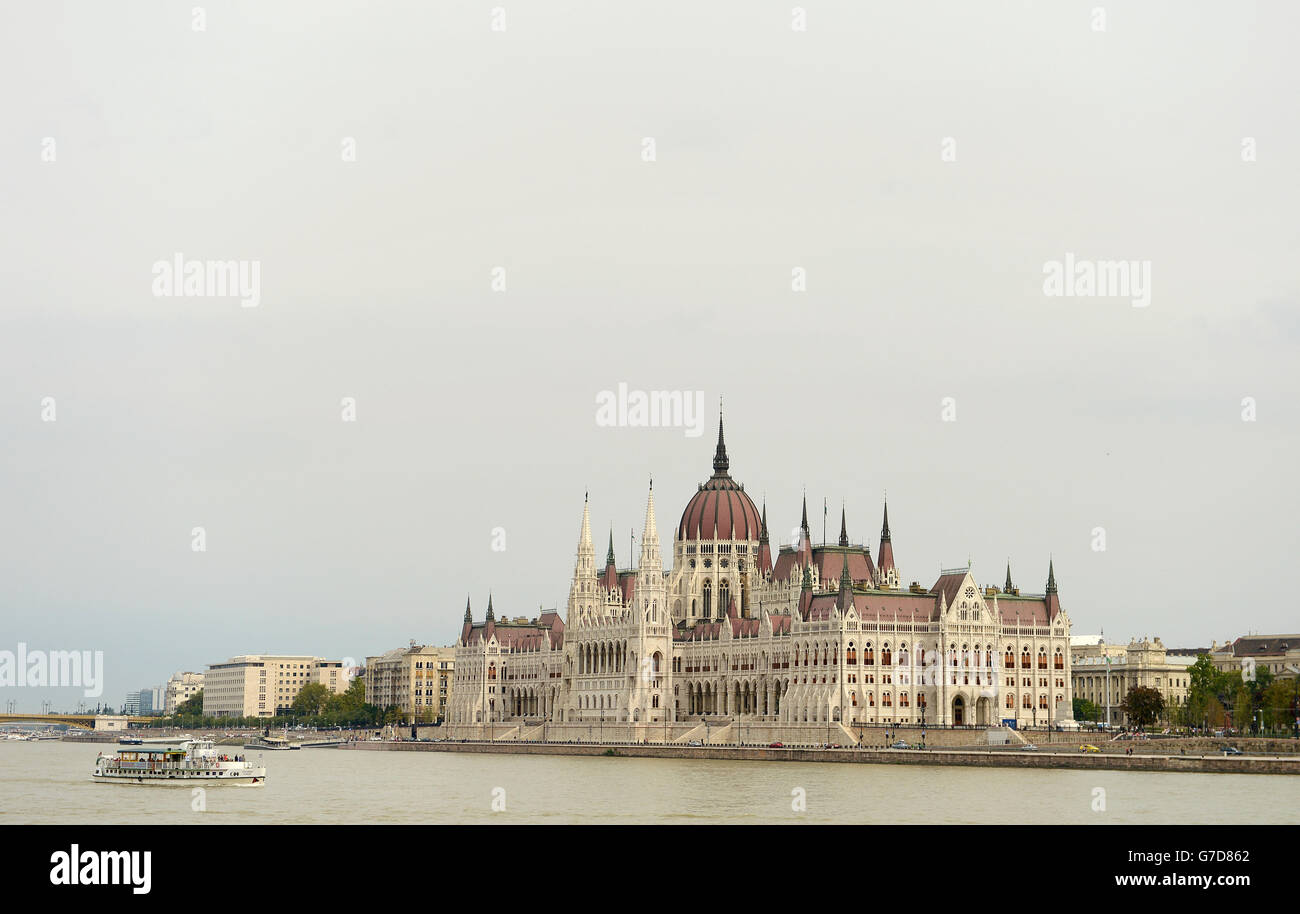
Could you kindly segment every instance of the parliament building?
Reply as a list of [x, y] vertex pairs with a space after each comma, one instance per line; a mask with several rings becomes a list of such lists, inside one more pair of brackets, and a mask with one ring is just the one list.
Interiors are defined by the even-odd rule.
[[497, 619], [490, 598], [484, 619], [475, 623], [468, 603], [455, 655], [455, 682], [446, 721], [456, 737], [539, 739], [680, 740], [700, 738], [751, 742], [769, 738], [838, 742], [860, 737], [865, 726], [1044, 726], [1072, 718], [1070, 619], [1062, 607], [1050, 561], [1044, 594], [1021, 594], [1008, 568], [1004, 586], [980, 586], [969, 567], [942, 571], [930, 587], [904, 583], [895, 559], [886, 504], [878, 549], [850, 542], [843, 512], [838, 543], [813, 544], [805, 504], [798, 541], [772, 552], [765, 515], [732, 477], [720, 419], [712, 474], [690, 498], [671, 534], [672, 565], [665, 571], [651, 484], [636, 568], [617, 569], [611, 544], [602, 567], [598, 564], [585, 500], [566, 613], [544, 612], [535, 618]]

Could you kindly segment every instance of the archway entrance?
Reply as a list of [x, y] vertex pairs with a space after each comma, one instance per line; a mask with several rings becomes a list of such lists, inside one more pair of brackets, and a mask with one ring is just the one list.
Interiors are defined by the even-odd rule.
[[953, 724], [959, 726], [965, 724], [965, 710], [964, 699], [960, 694], [954, 698], [952, 707], [953, 713]]
[[976, 711], [976, 723], [982, 726], [990, 724], [989, 710], [990, 700], [986, 697], [982, 697], [977, 700]]

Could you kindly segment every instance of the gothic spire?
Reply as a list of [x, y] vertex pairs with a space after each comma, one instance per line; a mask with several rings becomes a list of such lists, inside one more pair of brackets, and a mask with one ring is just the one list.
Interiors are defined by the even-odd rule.
[[486, 616], [486, 621], [490, 622], [494, 622], [494, 614], [491, 591], [490, 593]]
[[465, 623], [472, 623], [472, 617], [471, 613], [470, 600], [469, 596], [467, 596], [467, 601], [464, 620]]
[[722, 410], [720, 402], [719, 415], [719, 421], [718, 440], [713, 463], [714, 471], [715, 475], [723, 476], [728, 475], [729, 463], [725, 447]]
[[1014, 586], [1012, 580], [1009, 562], [1008, 558], [1006, 577], [1004, 588], [1004, 592], [1008, 593], [1012, 592]]
[[842, 507], [841, 529], [839, 539], [839, 545], [842, 547], [846, 547], [849, 545], [849, 541], [846, 528], [846, 517], [845, 508]]
[[843, 561], [839, 584], [839, 597], [837, 601], [838, 608], [842, 610], [847, 608], [853, 602], [851, 573], [849, 567], [847, 550], [843, 555]]
[[765, 497], [764, 499], [762, 509], [761, 523], [760, 542], [761, 545], [769, 543], [769, 537], [766, 516], [766, 510]]
[[1046, 591], [1047, 594], [1057, 594], [1057, 584], [1054, 575], [1054, 568], [1052, 560], [1049, 557], [1049, 574]]
[[611, 527], [606, 563], [607, 567], [616, 564], [613, 540], [612, 535], [612, 527]]
[[891, 542], [891, 537], [888, 519], [887, 499], [886, 498], [884, 505], [883, 523], [881, 535], [881, 542]]
[[810, 539], [810, 531], [808, 523], [806, 503], [806, 491], [803, 496], [802, 506], [801, 529], [805, 535], [806, 538]]

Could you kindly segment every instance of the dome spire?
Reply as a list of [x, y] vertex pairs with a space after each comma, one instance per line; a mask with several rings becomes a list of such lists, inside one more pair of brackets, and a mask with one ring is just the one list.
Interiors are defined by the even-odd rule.
[[725, 447], [722, 406], [720, 398], [719, 413], [719, 421], [718, 440], [713, 463], [714, 474], [722, 476], [728, 475], [729, 463]]

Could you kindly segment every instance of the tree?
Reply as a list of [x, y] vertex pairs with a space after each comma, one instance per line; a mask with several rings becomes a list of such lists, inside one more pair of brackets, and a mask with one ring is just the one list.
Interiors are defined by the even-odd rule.
[[194, 717], [201, 716], [203, 712], [203, 703], [204, 689], [199, 689], [189, 698], [177, 706], [173, 716], [180, 717]]
[[321, 714], [327, 705], [332, 695], [329, 689], [322, 683], [314, 682], [305, 684], [299, 691], [292, 705], [293, 714], [302, 717], [315, 717]]
[[1139, 686], [1130, 690], [1121, 706], [1129, 723], [1141, 727], [1149, 726], [1161, 718], [1165, 709], [1164, 699], [1160, 692], [1152, 688]]
[[1094, 703], [1083, 698], [1075, 697], [1072, 702], [1073, 708], [1073, 716], [1076, 721], [1098, 721], [1100, 714], [1100, 708]]

